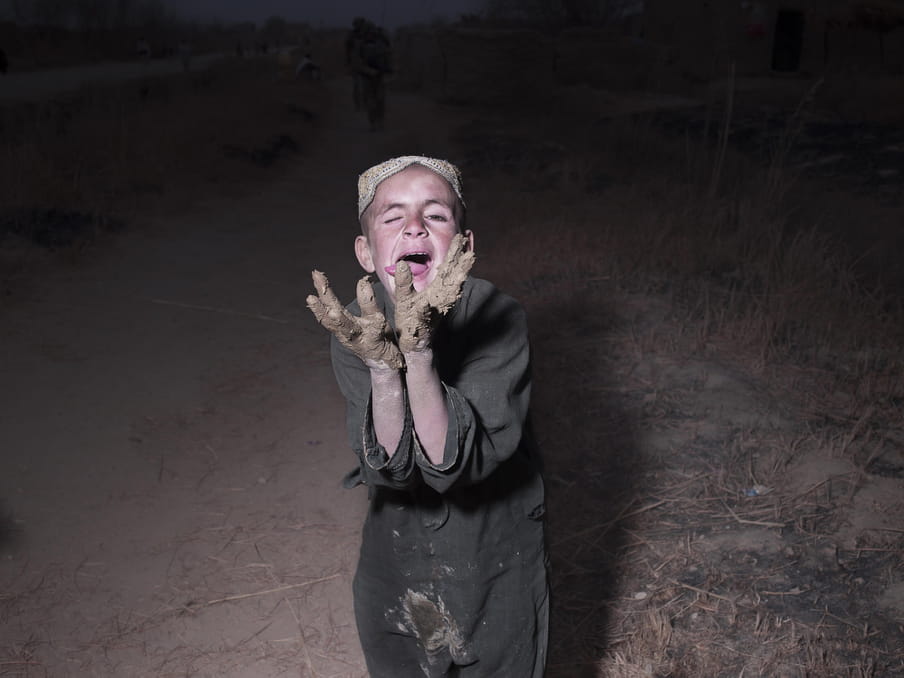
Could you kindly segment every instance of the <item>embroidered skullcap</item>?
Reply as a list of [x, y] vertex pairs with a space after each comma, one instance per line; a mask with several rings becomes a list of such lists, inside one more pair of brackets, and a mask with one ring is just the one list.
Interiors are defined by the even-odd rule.
[[419, 164], [435, 172], [447, 181], [460, 201], [464, 204], [461, 186], [461, 173], [457, 167], [445, 160], [430, 158], [422, 156], [401, 156], [386, 161], [372, 167], [360, 175], [358, 181], [358, 214], [359, 220], [363, 213], [373, 200], [378, 186], [386, 179], [414, 164]]

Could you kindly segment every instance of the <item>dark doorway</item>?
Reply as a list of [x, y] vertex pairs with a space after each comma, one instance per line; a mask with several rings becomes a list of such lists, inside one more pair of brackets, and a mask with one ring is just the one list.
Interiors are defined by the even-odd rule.
[[793, 72], [799, 70], [804, 28], [804, 15], [802, 11], [794, 10], [779, 10], [777, 14], [773, 49], [772, 70], [782, 72]]

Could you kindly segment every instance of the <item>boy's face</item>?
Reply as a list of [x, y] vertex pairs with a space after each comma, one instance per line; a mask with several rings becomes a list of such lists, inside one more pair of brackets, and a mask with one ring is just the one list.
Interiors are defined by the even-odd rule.
[[[386, 179], [378, 186], [373, 200], [363, 215], [364, 235], [357, 236], [355, 243], [356, 256], [364, 271], [376, 274], [394, 300], [395, 296], [395, 265], [403, 259], [407, 261], [411, 270], [415, 289], [420, 292], [432, 282], [447, 253], [452, 238], [459, 232], [457, 198], [445, 179], [425, 167], [415, 164]], [[471, 247], [473, 250], [473, 233], [465, 231]]]

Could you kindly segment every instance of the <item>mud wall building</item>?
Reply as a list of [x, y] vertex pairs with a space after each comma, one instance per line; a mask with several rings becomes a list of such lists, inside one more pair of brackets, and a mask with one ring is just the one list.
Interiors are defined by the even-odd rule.
[[729, 64], [734, 63], [738, 72], [750, 74], [775, 73], [820, 73], [825, 71], [853, 69], [904, 73], [904, 3], [900, 0], [682, 0], [645, 0], [641, 29], [644, 39], [671, 47], [676, 65], [692, 77], [706, 78], [727, 72]]
[[812, 76], [842, 73], [881, 75], [886, 82], [904, 75], [904, 0], [645, 0], [627, 20], [600, 27], [575, 27], [557, 31], [449, 27], [436, 30], [425, 28], [400, 30], [395, 36], [396, 86], [426, 90], [445, 98], [475, 101], [513, 100], [540, 91], [549, 84], [584, 85], [606, 89], [683, 93], [728, 75], [732, 68], [737, 76]]

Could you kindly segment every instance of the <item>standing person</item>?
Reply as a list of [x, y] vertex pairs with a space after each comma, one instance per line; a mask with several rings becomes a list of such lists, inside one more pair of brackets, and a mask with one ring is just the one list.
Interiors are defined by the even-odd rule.
[[191, 66], [192, 52], [191, 44], [187, 40], [183, 39], [178, 43], [178, 52], [182, 67], [184, 72], [188, 72]]
[[353, 587], [357, 628], [371, 678], [541, 678], [544, 671], [548, 629], [547, 561], [544, 538], [544, 490], [529, 419], [530, 361], [526, 315], [521, 306], [487, 281], [468, 276], [473, 262], [473, 233], [466, 229], [460, 174], [450, 162], [419, 156], [394, 158], [363, 172], [358, 181], [358, 210], [361, 233], [354, 242], [358, 263], [379, 281], [360, 280], [356, 302], [343, 309], [322, 272], [312, 273], [316, 292], [306, 302], [319, 322], [332, 333], [331, 358], [340, 390], [346, 398], [348, 435], [359, 464], [346, 478], [345, 487], [367, 486], [369, 505]]
[[392, 71], [392, 58], [389, 40], [384, 31], [373, 24], [368, 24], [356, 56], [356, 69], [359, 75], [362, 89], [362, 103], [367, 115], [371, 131], [382, 129], [385, 115], [385, 76]]
[[303, 78], [311, 80], [320, 80], [322, 77], [322, 73], [320, 67], [313, 61], [311, 53], [307, 52], [299, 62], [295, 70], [295, 78]]
[[146, 61], [150, 60], [151, 56], [151, 50], [150, 45], [146, 38], [141, 36], [136, 43], [136, 50], [137, 56], [141, 59]]
[[8, 70], [8, 60], [5, 51], [0, 47], [0, 74], [6, 74]]
[[346, 64], [352, 77], [353, 85], [353, 100], [354, 110], [357, 112], [363, 110], [363, 86], [361, 81], [362, 77], [358, 70], [358, 65], [360, 49], [363, 42], [365, 31], [367, 24], [366, 20], [361, 17], [357, 17], [353, 20], [352, 28], [347, 37], [345, 43], [345, 54]]

